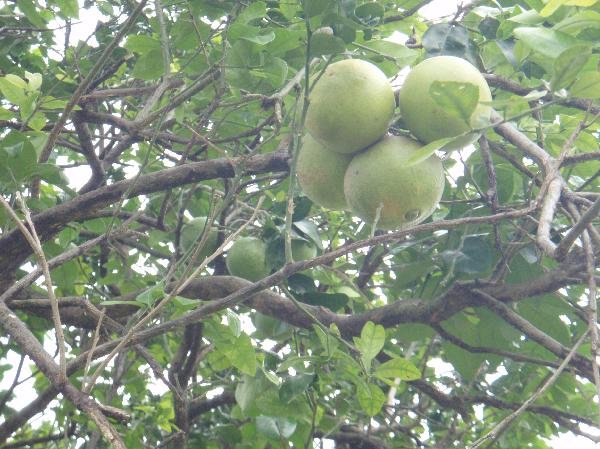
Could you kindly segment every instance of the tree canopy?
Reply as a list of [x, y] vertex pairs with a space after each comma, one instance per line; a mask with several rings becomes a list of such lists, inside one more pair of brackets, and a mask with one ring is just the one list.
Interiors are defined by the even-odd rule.
[[[597, 301], [600, 193], [600, 2], [593, 0], [497, 0], [464, 2], [452, 16], [431, 20], [418, 12], [432, 0], [271, 0], [139, 0], [133, 1], [15, 0], [0, 5], [0, 315], [1, 339], [0, 448], [30, 447], [85, 448], [443, 448], [547, 448], [549, 439], [570, 431], [583, 440], [600, 441], [600, 387]], [[296, 167], [312, 85], [330, 64], [350, 57], [374, 63], [398, 90], [409, 69], [429, 56], [455, 55], [477, 66], [492, 90], [492, 117], [473, 146], [446, 153], [440, 140], [424, 147], [421, 157], [435, 153], [443, 159], [446, 181], [442, 199], [431, 217], [416, 226], [384, 231], [344, 210], [331, 210], [312, 203], [297, 184]], [[458, 117], [471, 112], [478, 102], [468, 85], [436, 86], [439, 105]], [[244, 248], [252, 281], [231, 275], [227, 249], [241, 237], [261, 239], [265, 256]], [[84, 13], [98, 17], [86, 40], [72, 39], [72, 31]], [[397, 107], [388, 133], [410, 135]]]

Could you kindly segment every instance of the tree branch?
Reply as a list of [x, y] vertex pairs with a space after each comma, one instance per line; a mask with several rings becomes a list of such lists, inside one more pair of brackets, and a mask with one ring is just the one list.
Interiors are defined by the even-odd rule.
[[[249, 157], [215, 159], [203, 162], [190, 163], [140, 176], [134, 179], [117, 182], [78, 196], [72, 200], [48, 209], [33, 216], [33, 223], [40, 232], [40, 239], [43, 243], [60, 231], [70, 222], [84, 220], [93, 215], [100, 209], [117, 202], [126, 194], [128, 198], [215, 178], [231, 178], [236, 176], [236, 171], [243, 170], [244, 174], [254, 174], [275, 171], [287, 171], [287, 152], [277, 152]], [[19, 231], [13, 229], [0, 239], [0, 273], [7, 274], [19, 267], [31, 253]]]

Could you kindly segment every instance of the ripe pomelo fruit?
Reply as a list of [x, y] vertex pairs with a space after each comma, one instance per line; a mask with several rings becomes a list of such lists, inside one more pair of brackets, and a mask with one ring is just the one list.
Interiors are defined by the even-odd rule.
[[[199, 243], [207, 222], [207, 217], [197, 217], [184, 224], [181, 231], [180, 241], [180, 245], [183, 250], [187, 252], [191, 247]], [[199, 256], [200, 261], [204, 259], [213, 253], [217, 247], [218, 232], [217, 228], [213, 227], [210, 230]]]
[[411, 138], [396, 136], [386, 136], [371, 147], [355, 156], [351, 162], [346, 173], [344, 186], [346, 198], [352, 212], [367, 222], [374, 223], [379, 207], [380, 209], [377, 227], [385, 229], [404, 228], [420, 223], [432, 214], [440, 200], [444, 189], [445, 178], [441, 161], [437, 156], [433, 155], [423, 161], [413, 165], [407, 165], [408, 158], [423, 146]]
[[310, 93], [305, 125], [307, 129], [314, 138], [335, 152], [350, 154], [362, 149], [379, 139], [387, 130], [395, 108], [395, 100], [393, 90], [384, 73], [372, 63], [358, 59], [347, 59], [330, 64], [314, 85]]
[[260, 239], [253, 237], [242, 237], [235, 241], [227, 253], [226, 263], [228, 270], [231, 275], [243, 278], [254, 282], [267, 276], [269, 273], [266, 263], [266, 244]]
[[[491, 101], [492, 97], [488, 84], [477, 68], [464, 59], [452, 56], [437, 56], [425, 60], [414, 67], [407, 76], [399, 92], [399, 102], [401, 115], [404, 122], [413, 135], [423, 142], [428, 143], [439, 139], [453, 137], [465, 132], [489, 124], [492, 107], [481, 103]], [[478, 102], [468, 120], [456, 112], [448, 112], [449, 108], [437, 103], [429, 91], [434, 81], [447, 82], [468, 83], [477, 86], [479, 94]], [[472, 143], [479, 137], [479, 133], [471, 133], [447, 145], [442, 149], [449, 150], [461, 148]]]
[[297, 160], [296, 171], [300, 186], [305, 194], [315, 203], [325, 208], [342, 210], [347, 208], [343, 186], [345, 173], [352, 157], [351, 155], [338, 153], [328, 150], [325, 146], [318, 142], [307, 133], [303, 139], [303, 143]]

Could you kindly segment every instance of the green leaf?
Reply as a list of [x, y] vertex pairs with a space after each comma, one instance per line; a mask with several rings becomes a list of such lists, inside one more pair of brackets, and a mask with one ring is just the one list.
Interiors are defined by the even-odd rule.
[[244, 374], [255, 376], [257, 368], [256, 354], [250, 338], [247, 334], [243, 333], [230, 345], [222, 350], [233, 365]]
[[316, 377], [313, 373], [301, 373], [295, 376], [288, 377], [281, 386], [279, 392], [279, 398], [284, 402], [289, 402], [299, 395], [304, 393], [313, 382], [315, 381]]
[[[502, 204], [509, 202], [515, 193], [517, 187], [518, 179], [513, 168], [507, 164], [495, 164], [495, 170], [497, 185], [497, 194], [499, 202]], [[489, 181], [487, 171], [485, 165], [483, 163], [474, 165], [472, 175], [479, 188], [486, 192], [489, 188]]]
[[6, 109], [0, 107], [0, 120], [9, 120], [15, 117], [13, 112]]
[[253, 407], [257, 400], [258, 402], [265, 393], [274, 387], [265, 377], [262, 373], [262, 371], [259, 371], [256, 376], [243, 375], [240, 381], [238, 381], [235, 392], [235, 398], [243, 413], [247, 414], [252, 411]]
[[394, 358], [378, 366], [375, 371], [375, 376], [383, 380], [389, 379], [393, 380], [397, 378], [404, 381], [416, 380], [421, 378], [421, 372], [413, 363], [406, 359], [402, 358]]
[[239, 316], [233, 311], [227, 308], [226, 314], [228, 326], [234, 336], [239, 337], [241, 334], [242, 327], [241, 326], [241, 322]]
[[173, 303], [176, 307], [182, 311], [187, 311], [193, 309], [197, 307], [201, 304], [201, 302], [195, 299], [190, 299], [179, 296], [177, 296], [172, 299]]
[[438, 150], [443, 149], [446, 145], [450, 144], [458, 138], [463, 136], [465, 134], [462, 134], [456, 137], [446, 138], [436, 140], [422, 147], [416, 151], [407, 159], [406, 164], [407, 167], [420, 163], [428, 158]]
[[39, 73], [31, 73], [27, 71], [25, 71], [25, 77], [27, 81], [26, 89], [29, 91], [38, 91], [40, 88], [42, 84], [42, 79], [43, 81], [42, 75]]
[[280, 1], [278, 7], [281, 12], [288, 20], [293, 19], [296, 15], [297, 10], [298, 12], [298, 4], [295, 2], [288, 2]]
[[71, 260], [60, 266], [56, 268], [51, 271], [51, 276], [53, 281], [62, 292], [62, 294], [74, 294], [73, 286], [75, 285], [78, 278], [79, 274], [78, 266], [76, 261]]
[[361, 358], [367, 370], [370, 369], [371, 363], [372, 361], [382, 349], [385, 343], [385, 331], [384, 327], [380, 325], [376, 325], [369, 320], [362, 328], [360, 337], [355, 337], [354, 342], [357, 348], [361, 353]]
[[568, 49], [581, 43], [575, 38], [565, 33], [545, 28], [531, 27], [520, 27], [513, 30], [514, 35], [527, 47], [549, 58], [555, 58]]
[[567, 17], [558, 23], [553, 28], [554, 30], [572, 34], [576, 34], [587, 29], [600, 29], [600, 13], [592, 10], [584, 10]]
[[40, 108], [45, 109], [64, 109], [68, 103], [68, 101], [54, 98], [55, 97], [49, 96], [44, 96], [40, 101], [40, 105], [39, 103]]
[[124, 46], [128, 50], [143, 55], [153, 51], [160, 50], [161, 46], [160, 41], [151, 37], [147, 35], [131, 35], [127, 37], [127, 40]]
[[137, 296], [135, 300], [137, 302], [143, 306], [150, 308], [159, 300], [165, 296], [164, 286], [164, 282], [160, 282], [155, 285]]
[[37, 111], [28, 120], [28, 126], [34, 130], [39, 131], [46, 125], [47, 121], [45, 114], [39, 111]]
[[298, 298], [301, 302], [312, 305], [325, 307], [335, 312], [341, 309], [348, 304], [349, 300], [348, 296], [342, 293], [331, 293], [313, 292], [309, 292], [304, 294], [298, 295]]
[[[20, 105], [25, 102], [27, 98], [25, 94], [25, 87], [22, 87], [15, 83], [14, 80], [7, 75], [7, 76], [0, 78], [0, 91], [5, 98], [10, 102], [16, 105]], [[19, 80], [21, 79], [17, 77]]]
[[276, 440], [287, 439], [293, 434], [296, 429], [297, 423], [289, 419], [280, 417], [273, 417], [261, 415], [256, 418], [256, 427], [258, 432], [268, 437]]
[[402, 324], [397, 327], [394, 332], [394, 337], [400, 341], [404, 343], [409, 343], [415, 341], [423, 341], [434, 336], [436, 332], [428, 326], [421, 324], [415, 324], [409, 323], [407, 324]]
[[56, 4], [59, 6], [62, 16], [66, 18], [78, 18], [79, 14], [79, 6], [77, 0], [55, 0]]
[[241, 23], [246, 24], [251, 21], [265, 17], [267, 12], [266, 3], [261, 1], [255, 1], [257, 2], [252, 2], [245, 8], [241, 12], [236, 19], [236, 23]]
[[477, 85], [470, 83], [466, 83], [450, 81], [435, 81], [430, 85], [429, 93], [436, 103], [448, 114], [453, 115], [461, 119], [470, 127], [471, 116], [477, 106], [479, 99], [479, 89]]
[[492, 267], [493, 259], [493, 249], [490, 243], [490, 237], [487, 235], [472, 235], [464, 237], [461, 247], [457, 250], [447, 250], [442, 253], [442, 258], [449, 263], [454, 261], [454, 269], [456, 272], [469, 274], [484, 273]]
[[431, 26], [424, 34], [422, 40], [422, 44], [426, 51], [428, 56], [441, 55], [450, 55], [464, 58], [472, 62], [476, 60], [476, 56], [470, 38], [468, 30], [464, 27], [460, 25], [445, 23], [439, 23]]
[[551, 80], [551, 87], [554, 92], [570, 85], [575, 79], [592, 54], [592, 48], [587, 45], [579, 45], [569, 48], [562, 53], [554, 60], [553, 69], [553, 76]]
[[17, 0], [17, 5], [30, 22], [35, 26], [39, 28], [46, 28], [46, 22], [42, 16], [38, 13], [35, 3], [31, 0]]
[[374, 416], [379, 413], [386, 400], [386, 397], [382, 390], [375, 384], [359, 383], [357, 386], [357, 397], [362, 410], [370, 416]]
[[467, 351], [448, 342], [444, 341], [442, 344], [443, 357], [444, 361], [450, 363], [454, 368], [464, 379], [468, 381], [472, 380], [477, 371], [481, 365], [481, 364], [485, 362], [485, 356], [478, 354], [472, 354]]
[[321, 25], [330, 27], [333, 31], [334, 35], [339, 37], [347, 44], [354, 42], [356, 38], [357, 29], [360, 27], [356, 22], [345, 16], [332, 12], [330, 12], [324, 16]]
[[575, 97], [594, 99], [600, 98], [600, 72], [596, 71], [586, 71], [588, 72], [583, 72], [573, 84], [570, 89], [570, 94]]
[[337, 339], [332, 335], [330, 333], [326, 332], [317, 325], [313, 325], [313, 328], [320, 342], [323, 349], [323, 353], [329, 357], [331, 357], [339, 347], [339, 343]]
[[384, 6], [377, 2], [368, 2], [360, 5], [355, 9], [354, 14], [355, 16], [361, 24], [368, 27], [372, 27], [378, 25], [381, 21], [385, 13], [385, 9]]
[[10, 74], [4, 75], [4, 78], [16, 86], [23, 90], [27, 89], [27, 81], [26, 81], [22, 78], [20, 76], [14, 75], [12, 73], [8, 73]]
[[265, 45], [271, 42], [275, 39], [275, 34], [273, 31], [269, 31], [263, 34], [245, 35], [240, 36], [240, 38], [249, 42], [259, 45]]
[[140, 56], [137, 60], [132, 73], [135, 78], [146, 80], [151, 80], [159, 78], [164, 74], [164, 67], [162, 61], [162, 51], [159, 49], [154, 49]]
[[401, 44], [384, 40], [378, 40], [372, 39], [372, 40], [365, 42], [364, 45], [375, 51], [382, 56], [386, 58], [393, 58], [399, 67], [403, 67], [412, 64], [419, 55], [417, 51], [409, 48]]
[[261, 70], [262, 72], [269, 81], [274, 88], [281, 87], [285, 82], [287, 78], [288, 70], [288, 66], [285, 60], [275, 57], [269, 57], [266, 61]]
[[305, 274], [300, 273], [296, 273], [288, 278], [288, 286], [294, 293], [299, 294], [303, 294], [316, 291], [317, 288], [313, 279], [309, 276]]
[[13, 132], [9, 137], [5, 137], [3, 142], [4, 146], [0, 148], [0, 181], [13, 186], [26, 180], [35, 173], [37, 166], [37, 154], [31, 142], [21, 135], [17, 135]]
[[598, 0], [550, 0], [544, 7], [540, 12], [540, 15], [544, 17], [548, 17], [554, 13], [561, 6], [579, 6], [586, 7], [594, 5]]
[[323, 249], [322, 242], [318, 230], [317, 226], [311, 220], [304, 219], [293, 223], [293, 227], [302, 234], [306, 236], [311, 241], [320, 249]]
[[568, 326], [561, 318], [561, 316], [569, 316], [569, 307], [557, 296], [552, 294], [548, 294], [543, 296], [524, 300], [516, 305], [517, 312], [535, 326], [563, 344], [569, 344], [571, 333]]
[[311, 36], [310, 43], [310, 52], [313, 57], [324, 55], [330, 55], [343, 52], [345, 49], [345, 42], [340, 38], [332, 34], [322, 33], [315, 33]]
[[304, 8], [304, 12], [307, 17], [312, 17], [322, 13], [329, 7], [331, 0], [304, 0], [303, 4]]

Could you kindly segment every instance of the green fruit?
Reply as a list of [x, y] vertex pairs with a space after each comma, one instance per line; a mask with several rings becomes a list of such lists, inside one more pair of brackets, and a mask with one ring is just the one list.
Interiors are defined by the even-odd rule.
[[266, 263], [266, 245], [262, 240], [252, 237], [244, 237], [235, 241], [227, 253], [226, 263], [228, 270], [231, 275], [243, 278], [254, 282], [267, 276], [269, 273]]
[[308, 134], [303, 137], [303, 143], [298, 158], [296, 168], [299, 184], [306, 195], [315, 203], [326, 208], [342, 210], [347, 208], [343, 188], [344, 176], [352, 156], [344, 154], [332, 152]]
[[[416, 66], [410, 71], [399, 92], [399, 99], [400, 109], [404, 122], [413, 135], [423, 142], [428, 143], [439, 139], [453, 137], [470, 130], [484, 126], [490, 123], [491, 106], [480, 103], [491, 101], [492, 97], [489, 87], [478, 69], [464, 59], [451, 56], [438, 56], [427, 59]], [[469, 83], [477, 86], [479, 93], [478, 103], [468, 121], [457, 115], [447, 112], [447, 108], [437, 103], [430, 93], [430, 89], [434, 81]], [[443, 149], [448, 150], [461, 148], [475, 141], [478, 137], [479, 133], [471, 133], [451, 143]]]
[[292, 257], [293, 261], [297, 262], [314, 258], [317, 254], [317, 249], [315, 245], [307, 241], [298, 239], [294, 239], [291, 243]]
[[387, 136], [363, 152], [355, 156], [351, 162], [346, 173], [344, 187], [347, 200], [351, 210], [358, 216], [368, 222], [373, 223], [376, 219], [378, 208], [381, 207], [377, 227], [385, 229], [404, 228], [420, 223], [432, 214], [440, 200], [444, 189], [445, 178], [441, 161], [437, 156], [433, 155], [423, 161], [407, 167], [407, 159], [423, 146], [420, 143], [410, 138], [396, 136]]
[[395, 108], [395, 100], [392, 88], [385, 75], [379, 68], [369, 62], [357, 59], [347, 59], [329, 65], [315, 84], [310, 94], [305, 126], [314, 138], [335, 152], [350, 154], [369, 146], [381, 137], [387, 130]]
[[[197, 217], [188, 222], [182, 227], [180, 241], [181, 248], [186, 252], [193, 246], [197, 245], [200, 241], [202, 235], [207, 221], [207, 217]], [[217, 248], [218, 230], [213, 226], [209, 231], [209, 232], [204, 245], [199, 255], [199, 259], [202, 260], [212, 254]]]

